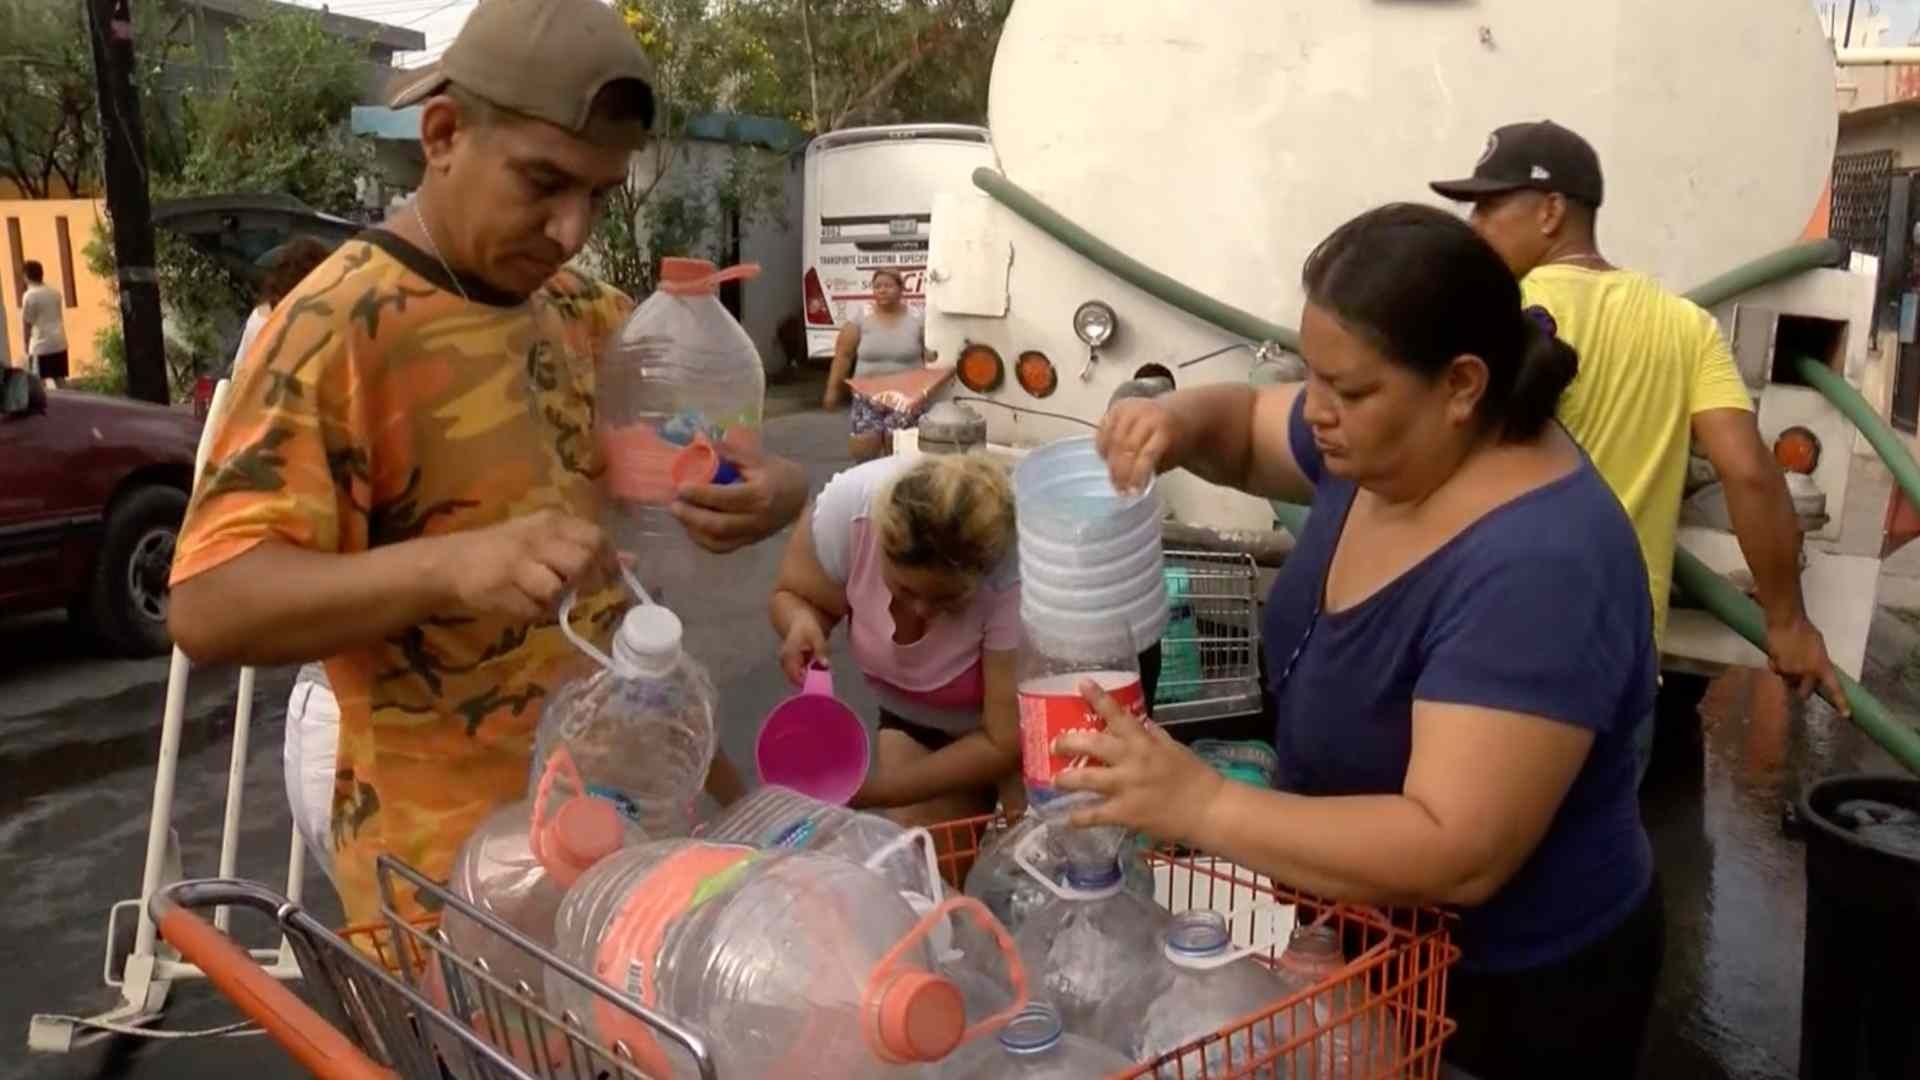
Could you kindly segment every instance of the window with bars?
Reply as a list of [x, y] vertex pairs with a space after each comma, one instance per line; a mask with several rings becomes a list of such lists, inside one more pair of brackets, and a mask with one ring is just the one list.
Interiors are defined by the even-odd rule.
[[1882, 253], [1886, 237], [1890, 177], [1895, 163], [1896, 153], [1890, 149], [1837, 156], [1834, 167], [1829, 235], [1846, 243], [1854, 252], [1879, 257]]

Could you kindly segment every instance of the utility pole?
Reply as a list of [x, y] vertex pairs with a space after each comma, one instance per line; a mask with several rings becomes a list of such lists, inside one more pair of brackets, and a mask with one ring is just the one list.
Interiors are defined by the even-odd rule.
[[143, 127], [133, 79], [135, 64], [131, 0], [87, 0], [90, 34], [102, 128], [103, 171], [116, 260], [120, 317], [126, 356], [128, 388], [132, 397], [163, 404], [169, 401]]

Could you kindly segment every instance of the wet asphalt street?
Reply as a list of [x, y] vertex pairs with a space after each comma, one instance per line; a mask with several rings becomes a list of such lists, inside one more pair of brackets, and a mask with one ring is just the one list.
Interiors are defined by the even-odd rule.
[[[31, 1056], [24, 1049], [30, 1013], [94, 1014], [114, 1003], [100, 978], [109, 905], [138, 893], [167, 665], [99, 661], [54, 616], [0, 623], [0, 914], [0, 1078], [295, 1076], [294, 1068], [263, 1037], [154, 1042], [116, 1039], [61, 1056]], [[1660, 1078], [1787, 1078], [1796, 1072], [1804, 889], [1801, 850], [1780, 833], [1781, 808], [1810, 781], [1837, 772], [1894, 768], [1857, 731], [1820, 705], [1791, 705], [1776, 679], [1737, 671], [1717, 680], [1703, 705], [1699, 740], [1667, 739], [1642, 801], [1667, 893], [1669, 944], [1645, 1076]], [[712, 668], [726, 704], [723, 746], [745, 764], [754, 724], [785, 693], [763, 609], [781, 545], [774, 543], [701, 566], [698, 600], [672, 597], [688, 621], [689, 648]], [[197, 672], [191, 683], [175, 815], [190, 876], [215, 869], [233, 726], [232, 672]], [[240, 875], [284, 886], [289, 827], [280, 762], [285, 700], [292, 672], [259, 672], [246, 781]], [[1903, 718], [1920, 717], [1920, 630], [1885, 613], [1876, 622], [1866, 683]], [[842, 461], [844, 417], [803, 414], [771, 422], [767, 437], [776, 450], [807, 462], [816, 488]], [[236, 1014], [202, 984], [176, 985], [164, 1026], [184, 1031], [231, 1022]], [[322, 881], [310, 874], [308, 901], [331, 920], [333, 904]], [[843, 679], [840, 690], [855, 700], [865, 695]]]

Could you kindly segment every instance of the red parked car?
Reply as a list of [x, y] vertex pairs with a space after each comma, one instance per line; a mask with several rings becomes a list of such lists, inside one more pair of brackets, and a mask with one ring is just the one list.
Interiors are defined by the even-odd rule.
[[[114, 651], [130, 655], [153, 655], [171, 647], [166, 628], [169, 566], [188, 500], [201, 421], [190, 411], [119, 398], [67, 391], [45, 392], [36, 379], [24, 406], [0, 411], [0, 616], [65, 607], [72, 618]], [[6, 377], [24, 379], [24, 372], [10, 372]]]

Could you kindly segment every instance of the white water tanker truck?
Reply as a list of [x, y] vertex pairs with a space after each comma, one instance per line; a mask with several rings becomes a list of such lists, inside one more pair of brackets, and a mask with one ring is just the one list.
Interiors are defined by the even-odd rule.
[[[1685, 292], [1744, 266], [1748, 272], [1701, 295], [1731, 339], [1767, 441], [1812, 435], [1818, 462], [1789, 480], [1807, 530], [1805, 594], [1839, 667], [1859, 676], [1879, 571], [1889, 484], [1851, 422], [1815, 382], [1865, 389], [1872, 412], [1887, 413], [1892, 349], [1873, 340], [1877, 264], [1832, 245], [1803, 245], [1755, 268], [1748, 266], [1797, 242], [1815, 218], [1832, 165], [1836, 136], [1835, 53], [1805, 0], [1623, 0], [1581, 5], [1489, 0], [1474, 4], [1209, 0], [1173, 15], [1159, 0], [1023, 0], [1011, 12], [992, 71], [989, 126], [996, 164], [936, 196], [927, 281], [928, 345], [961, 370], [947, 391], [985, 416], [988, 443], [1011, 453], [1087, 429], [1117, 395], [1298, 373], [1291, 330], [1302, 308], [1301, 261], [1338, 223], [1385, 201], [1432, 200], [1427, 181], [1469, 171], [1490, 130], [1512, 121], [1551, 118], [1584, 134], [1599, 150], [1609, 181], [1600, 237], [1608, 256]], [[1276, 528], [1275, 507], [1177, 472], [1160, 485], [1170, 520], [1246, 539]], [[1718, 617], [1686, 606], [1674, 612], [1665, 666], [1699, 673], [1765, 658]], [[1739, 585], [1746, 570], [1708, 475], [1699, 476], [1683, 525], [1682, 549]], [[1802, 370], [1803, 356], [1830, 377]]]

